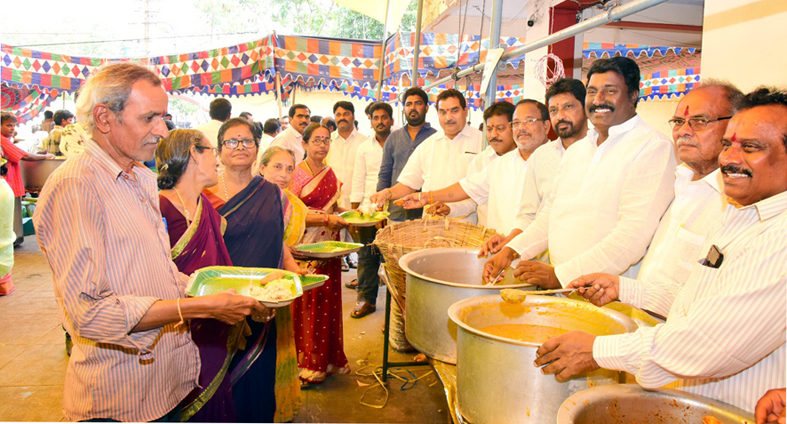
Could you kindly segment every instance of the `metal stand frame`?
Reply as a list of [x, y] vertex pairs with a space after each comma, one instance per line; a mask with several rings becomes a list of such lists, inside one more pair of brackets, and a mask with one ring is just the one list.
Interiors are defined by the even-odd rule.
[[382, 382], [386, 384], [388, 369], [395, 367], [418, 366], [430, 366], [429, 361], [419, 362], [414, 361], [404, 362], [388, 362], [389, 350], [390, 316], [391, 309], [390, 305], [392, 300], [389, 288], [386, 286], [385, 320], [384, 331], [383, 357], [382, 364]]

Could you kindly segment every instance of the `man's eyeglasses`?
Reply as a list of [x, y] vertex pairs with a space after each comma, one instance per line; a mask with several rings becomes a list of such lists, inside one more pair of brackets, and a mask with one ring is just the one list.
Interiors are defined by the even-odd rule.
[[514, 121], [510, 123], [511, 128], [514, 129], [527, 125], [531, 126], [538, 122], [543, 121], [545, 120], [543, 119], [529, 118], [531, 119], [527, 119], [520, 121]]
[[197, 149], [198, 153], [202, 154], [205, 150], [209, 149], [215, 155], [217, 155], [218, 151], [218, 149], [214, 147], [206, 146], [197, 145], [193, 146]]
[[327, 137], [325, 138], [314, 138], [308, 141], [310, 143], [314, 144], [315, 146], [324, 145], [330, 145], [331, 141], [331, 139]]
[[[699, 131], [703, 130], [711, 123], [723, 120], [731, 119], [733, 116], [729, 116], [725, 117], [721, 117], [716, 119], [710, 119], [703, 117], [697, 117], [689, 118], [688, 121], [689, 125], [692, 130]], [[681, 118], [673, 118], [668, 121], [673, 131], [676, 131], [683, 127], [688, 120]]]
[[249, 149], [256, 146], [254, 139], [227, 139], [222, 144], [232, 149], [236, 149], [242, 143], [243, 147]]

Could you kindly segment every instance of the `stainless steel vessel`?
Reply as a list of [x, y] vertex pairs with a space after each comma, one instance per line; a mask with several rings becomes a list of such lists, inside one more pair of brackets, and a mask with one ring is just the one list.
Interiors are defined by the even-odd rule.
[[496, 336], [479, 330], [488, 326], [504, 324], [526, 324], [560, 328], [568, 331], [579, 330], [598, 335], [620, 334], [637, 329], [632, 319], [618, 312], [598, 307], [586, 302], [548, 296], [527, 296], [525, 303], [515, 304], [506, 303], [498, 295], [487, 295], [459, 301], [448, 309], [449, 318], [458, 325], [457, 354], [457, 403], [460, 414], [473, 424], [530, 423], [553, 423], [562, 402], [572, 394], [593, 386], [619, 383], [623, 377], [619, 372], [601, 369], [575, 378], [564, 383], [558, 383], [552, 375], [544, 375], [533, 364], [539, 344]]
[[448, 317], [447, 311], [452, 304], [460, 300], [483, 295], [498, 294], [502, 288], [531, 288], [533, 286], [514, 279], [512, 269], [508, 269], [502, 280], [493, 286], [484, 286], [482, 278], [483, 267], [487, 259], [477, 257], [479, 248], [434, 248], [409, 253], [400, 258], [399, 265], [406, 273], [406, 337], [413, 347], [430, 357], [452, 364], [456, 364], [456, 325]]
[[20, 161], [20, 171], [24, 186], [26, 191], [33, 192], [40, 192], [50, 174], [61, 165], [65, 162], [66, 158], [62, 157], [57, 157], [53, 159], [47, 159], [39, 161]]
[[662, 389], [654, 391], [646, 391], [636, 385], [626, 385], [596, 387], [578, 392], [564, 401], [559, 410], [557, 417], [557, 424], [589, 424], [593, 423], [628, 424], [635, 422], [639, 424], [699, 424], [706, 417], [712, 417], [724, 424], [754, 423], [754, 417], [745, 411], [724, 403], [678, 390]]

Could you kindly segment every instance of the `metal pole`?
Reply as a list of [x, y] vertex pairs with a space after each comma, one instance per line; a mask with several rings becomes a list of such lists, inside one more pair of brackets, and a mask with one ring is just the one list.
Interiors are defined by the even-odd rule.
[[390, 4], [390, 0], [386, 0], [386, 5], [384, 17], [384, 27], [381, 46], [380, 70], [379, 74], [377, 91], [376, 96], [376, 100], [379, 102], [381, 99], [383, 86], [383, 82], [385, 69], [385, 55], [387, 37], [388, 19], [389, 8]]
[[277, 73], [275, 79], [276, 88], [277, 92], [278, 115], [280, 121], [282, 118], [282, 96], [281, 81], [281, 77], [279, 73]]
[[[502, 0], [494, 0], [492, 7], [491, 28], [490, 32], [489, 47], [490, 49], [498, 47], [500, 38], [500, 30], [502, 15]], [[492, 69], [492, 72], [486, 96], [485, 107], [493, 104], [496, 98], [497, 80], [497, 66]]]
[[[510, 59], [515, 58], [537, 49], [601, 26], [611, 22], [617, 22], [623, 18], [654, 6], [667, 2], [669, 0], [635, 0], [630, 3], [616, 7], [606, 13], [597, 16], [552, 34], [534, 42], [525, 45], [503, 55], [500, 61], [506, 61]], [[471, 74], [479, 70], [483, 69], [484, 64], [480, 63], [472, 67], [459, 72], [456, 77], [460, 77]], [[449, 76], [436, 81], [424, 87], [424, 91], [440, 85], [452, 81], [453, 76]]]
[[419, 74], [418, 73], [419, 62], [420, 48], [421, 28], [422, 20], [423, 4], [424, 0], [418, 0], [417, 15], [415, 34], [415, 39], [413, 55], [413, 59], [411, 81], [411, 86], [417, 86]]

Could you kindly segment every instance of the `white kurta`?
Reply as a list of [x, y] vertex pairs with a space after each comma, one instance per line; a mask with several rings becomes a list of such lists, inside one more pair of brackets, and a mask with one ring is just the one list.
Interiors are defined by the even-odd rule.
[[718, 269], [695, 262], [688, 281], [675, 298], [665, 324], [640, 328], [634, 333], [596, 338], [593, 348], [593, 357], [602, 368], [622, 370], [635, 375], [638, 383], [646, 388], [657, 388], [676, 380], [680, 389], [725, 402], [748, 411], [753, 411], [758, 399], [769, 389], [785, 387], [787, 351], [785, 347], [787, 312], [787, 275], [787, 191], [740, 209], [730, 204], [701, 250], [703, 258], [714, 244], [720, 249], [725, 258]]
[[194, 129], [201, 131], [206, 138], [210, 143], [212, 147], [218, 147], [217, 139], [219, 130], [224, 122], [212, 119], [208, 123], [197, 127]]
[[672, 142], [636, 115], [624, 123], [610, 128], [608, 140], [597, 146], [598, 133], [592, 129], [585, 138], [575, 143], [566, 152], [560, 164], [553, 191], [531, 225], [507, 245], [526, 259], [534, 258], [547, 248], [558, 279], [563, 286], [582, 275], [599, 272], [636, 277], [638, 270], [638, 262], [643, 257], [661, 218], [673, 198], [676, 163]]
[[723, 192], [723, 182], [721, 172], [717, 170], [697, 181], [692, 181], [694, 172], [684, 164], [677, 167], [676, 173], [675, 198], [660, 222], [649, 248], [642, 262], [637, 280], [621, 277], [619, 298], [622, 302], [666, 316], [675, 297], [688, 279], [696, 261], [706, 253], [701, 250], [710, 231], [718, 225], [727, 206], [727, 198]]
[[303, 146], [303, 136], [295, 130], [291, 125], [285, 130], [281, 132], [271, 141], [270, 146], [279, 146], [293, 151], [295, 155], [296, 164], [302, 161], [305, 155], [305, 150]]
[[560, 163], [566, 150], [561, 139], [557, 139], [546, 143], [535, 150], [528, 160], [528, 164], [524, 180], [519, 209], [513, 228], [524, 230], [533, 222], [537, 213], [551, 193]]
[[370, 199], [376, 192], [379, 170], [381, 165], [383, 149], [379, 142], [375, 139], [367, 139], [357, 149], [352, 182], [352, 192], [349, 199], [353, 203], [362, 203]]
[[[482, 139], [480, 131], [465, 124], [464, 129], [452, 139], [447, 138], [443, 131], [439, 131], [424, 141], [417, 147], [408, 160], [398, 179], [399, 182], [415, 190], [425, 191], [442, 189], [456, 183], [467, 175], [468, 166], [482, 150]], [[467, 217], [464, 221], [471, 222], [472, 218]]]
[[[488, 207], [487, 203], [479, 204], [471, 199], [467, 199], [462, 201], [451, 203], [449, 204], [451, 211], [448, 216], [460, 218], [467, 218], [468, 222], [475, 223], [483, 226], [487, 226], [487, 220]], [[491, 146], [487, 146], [487, 148], [473, 159], [468, 167], [467, 175], [469, 176], [480, 172], [496, 159], [500, 158]]]
[[328, 156], [326, 158], [327, 165], [331, 167], [338, 179], [342, 182], [341, 195], [339, 206], [348, 209], [350, 208], [350, 196], [353, 190], [353, 173], [357, 150], [361, 143], [369, 139], [366, 136], [354, 129], [347, 139], [341, 136], [338, 131], [334, 131], [331, 135], [331, 144]]
[[494, 229], [499, 233], [505, 235], [512, 230], [522, 198], [520, 194], [524, 188], [525, 177], [528, 167], [528, 162], [522, 158], [518, 148], [491, 162], [491, 163], [481, 171], [466, 177], [459, 182], [463, 189], [477, 204], [488, 206], [488, 215], [483, 225], [479, 219], [479, 224]]

